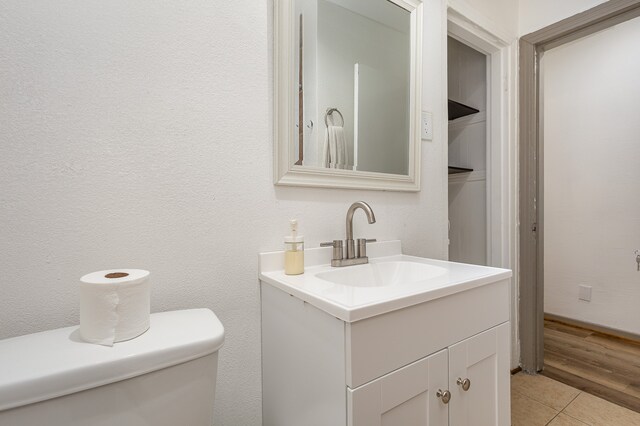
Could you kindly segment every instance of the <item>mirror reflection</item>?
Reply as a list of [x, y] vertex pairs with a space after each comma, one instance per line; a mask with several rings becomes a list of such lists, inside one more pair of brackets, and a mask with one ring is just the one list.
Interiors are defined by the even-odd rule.
[[292, 142], [297, 166], [351, 170], [405, 175], [409, 174], [410, 127], [411, 25], [410, 12], [387, 0], [295, 0], [295, 68], [297, 96], [295, 102], [295, 137]]

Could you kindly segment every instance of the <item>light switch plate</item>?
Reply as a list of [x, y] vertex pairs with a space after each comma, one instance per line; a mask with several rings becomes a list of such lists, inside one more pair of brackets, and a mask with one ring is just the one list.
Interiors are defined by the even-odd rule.
[[431, 112], [422, 111], [421, 118], [421, 140], [433, 140], [433, 121]]

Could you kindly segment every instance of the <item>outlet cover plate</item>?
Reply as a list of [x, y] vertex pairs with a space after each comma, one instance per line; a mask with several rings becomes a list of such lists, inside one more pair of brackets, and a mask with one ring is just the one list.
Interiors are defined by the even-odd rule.
[[590, 302], [591, 300], [592, 291], [592, 287], [590, 286], [583, 285], [579, 285], [579, 300]]

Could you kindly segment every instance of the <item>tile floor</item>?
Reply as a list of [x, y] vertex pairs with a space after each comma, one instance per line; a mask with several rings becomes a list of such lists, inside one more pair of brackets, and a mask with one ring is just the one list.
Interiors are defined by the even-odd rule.
[[512, 426], [640, 426], [640, 413], [635, 412], [541, 375], [532, 376], [523, 373], [519, 373], [511, 377], [512, 419]]

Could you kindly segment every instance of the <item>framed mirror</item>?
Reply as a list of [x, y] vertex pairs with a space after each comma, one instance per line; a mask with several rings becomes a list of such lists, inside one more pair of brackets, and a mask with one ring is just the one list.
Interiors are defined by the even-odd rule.
[[420, 140], [422, 44], [422, 3], [418, 0], [274, 0], [274, 180], [276, 185], [285, 185], [403, 191], [420, 191]]

